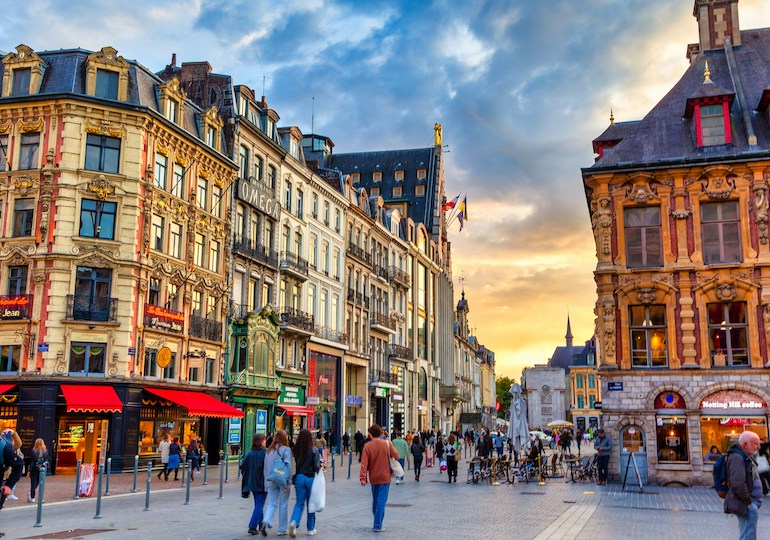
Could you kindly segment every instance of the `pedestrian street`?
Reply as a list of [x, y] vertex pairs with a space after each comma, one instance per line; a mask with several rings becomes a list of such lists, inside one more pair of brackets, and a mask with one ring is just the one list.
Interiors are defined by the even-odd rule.
[[[711, 489], [645, 486], [643, 494], [636, 488], [623, 492], [619, 484], [600, 486], [590, 483], [573, 483], [564, 478], [548, 478], [542, 486], [536, 482], [493, 485], [488, 483], [466, 484], [468, 462], [464, 458], [460, 464], [458, 482], [450, 484], [437, 467], [423, 469], [420, 483], [414, 482], [412, 471], [407, 470], [405, 484], [391, 485], [382, 536], [395, 539], [409, 538], [429, 530], [431, 536], [476, 539], [613, 539], [737, 539], [736, 519], [721, 512], [721, 501]], [[17, 501], [8, 503], [3, 511], [0, 527], [6, 538], [23, 539], [51, 538], [124, 539], [245, 539], [253, 500], [240, 498], [240, 483], [233, 463], [228, 474], [230, 482], [223, 484], [223, 499], [219, 500], [218, 468], [210, 468], [207, 486], [202, 486], [198, 477], [191, 487], [189, 505], [184, 505], [186, 491], [173, 483], [151, 488], [150, 510], [145, 511], [144, 483], [137, 494], [131, 494], [132, 474], [113, 475], [110, 495], [102, 498], [101, 519], [95, 519], [96, 496], [72, 501], [69, 489], [72, 478], [63, 475], [49, 478], [50, 498], [47, 494], [42, 515], [42, 527], [35, 528], [36, 506]], [[348, 459], [341, 464], [337, 458], [333, 482], [331, 469], [326, 471], [327, 498], [325, 510], [317, 515], [317, 538], [340, 539], [372, 538], [371, 489], [359, 485], [357, 460], [350, 464], [351, 478], [347, 479]], [[770, 505], [760, 508], [759, 531], [770, 529], [770, 509]], [[298, 538], [306, 538], [305, 515], [296, 532]], [[275, 529], [268, 531], [268, 537], [275, 537]], [[295, 502], [292, 492], [290, 511]]]

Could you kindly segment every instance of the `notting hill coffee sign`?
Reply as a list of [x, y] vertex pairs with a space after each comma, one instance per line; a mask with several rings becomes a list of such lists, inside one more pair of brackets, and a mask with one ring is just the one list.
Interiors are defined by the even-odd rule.
[[275, 200], [274, 196], [267, 191], [258, 183], [254, 177], [250, 177], [248, 180], [239, 178], [237, 188], [237, 195], [240, 200], [256, 208], [276, 220], [278, 220], [280, 215], [280, 204]]
[[718, 409], [725, 410], [729, 409], [748, 410], [758, 410], [766, 408], [766, 404], [762, 399], [755, 395], [745, 391], [737, 390], [723, 390], [712, 394], [701, 401], [701, 409]]

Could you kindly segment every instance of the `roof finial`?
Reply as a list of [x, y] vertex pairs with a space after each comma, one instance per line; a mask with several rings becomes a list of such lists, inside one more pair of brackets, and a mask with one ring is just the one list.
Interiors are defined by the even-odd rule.
[[705, 61], [704, 78], [704, 84], [713, 84], [713, 82], [710, 77], [710, 72], [708, 64], [708, 61]]
[[613, 111], [611, 108], [610, 119], [609, 117], [610, 123], [610, 125], [614, 125], [614, 118]]

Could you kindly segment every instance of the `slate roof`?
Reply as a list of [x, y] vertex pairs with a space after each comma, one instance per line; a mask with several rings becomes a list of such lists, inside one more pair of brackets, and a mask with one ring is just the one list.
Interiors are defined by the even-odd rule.
[[[714, 91], [733, 93], [738, 93], [728, 68], [727, 56], [725, 50], [715, 50], [703, 52], [662, 100], [641, 120], [622, 127], [615, 125], [616, 135], [618, 129], [624, 130], [623, 140], [614, 147], [605, 149], [603, 157], [590, 167], [583, 169], [585, 174], [590, 174], [597, 169], [642, 166], [675, 162], [698, 161], [707, 158], [722, 159], [760, 153], [765, 154], [770, 153], [770, 128], [767, 115], [752, 113], [760, 104], [764, 91], [770, 83], [770, 28], [745, 30], [741, 32], [742, 45], [733, 48], [735, 62], [742, 85], [751, 124], [758, 143], [755, 148], [749, 148], [746, 125], [737, 98], [731, 105], [733, 144], [700, 148], [696, 147], [695, 118], [682, 118], [689, 98]], [[704, 88], [704, 61], [708, 61], [713, 87]], [[604, 140], [610, 139], [609, 128], [599, 137]]]
[[[432, 221], [438, 181], [438, 173], [435, 166], [436, 161], [435, 148], [428, 148], [333, 154], [328, 158], [326, 167], [339, 169], [344, 174], [360, 173], [360, 180], [354, 187], [365, 187], [369, 194], [372, 187], [379, 188], [386, 205], [404, 200], [408, 202], [406, 216], [418, 223], [423, 223], [429, 232], [433, 225]], [[425, 197], [415, 196], [415, 187], [419, 184], [425, 185]], [[396, 181], [393, 176], [396, 170], [404, 170], [404, 181]], [[426, 179], [417, 181], [417, 169], [427, 169]], [[392, 196], [394, 186], [402, 186], [402, 197]], [[378, 171], [382, 173], [382, 182], [373, 182], [373, 173]]]
[[575, 347], [560, 346], [556, 347], [552, 356], [548, 361], [548, 367], [567, 369], [572, 364], [575, 351]]

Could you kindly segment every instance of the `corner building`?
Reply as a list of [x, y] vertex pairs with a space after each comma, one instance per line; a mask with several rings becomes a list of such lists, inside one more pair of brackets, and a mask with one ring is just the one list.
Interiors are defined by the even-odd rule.
[[713, 444], [723, 453], [747, 429], [768, 440], [770, 305], [770, 244], [768, 240], [768, 184], [770, 169], [770, 28], [740, 31], [737, 0], [696, 0], [693, 7], [700, 41], [687, 47], [690, 66], [666, 96], [640, 121], [611, 124], [593, 143], [597, 162], [582, 172], [597, 247], [596, 286], [597, 355], [602, 385], [603, 421], [614, 441], [609, 474], [622, 479], [632, 451], [645, 482], [711, 485], [712, 464], [704, 459]]

